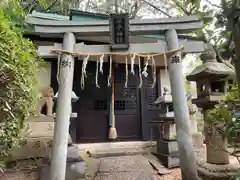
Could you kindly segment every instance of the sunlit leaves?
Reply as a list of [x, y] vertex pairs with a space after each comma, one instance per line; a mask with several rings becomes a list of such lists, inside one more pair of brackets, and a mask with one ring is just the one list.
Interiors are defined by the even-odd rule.
[[14, 20], [16, 20], [15, 15], [22, 15], [21, 10], [17, 11], [17, 2], [15, 1], [16, 8], [16, 12], [12, 13], [7, 6], [2, 6], [0, 10], [0, 65], [1, 63], [0, 71], [4, 73], [8, 80], [4, 82], [4, 86], [0, 86], [0, 146], [1, 158], [3, 156], [7, 157], [11, 151], [12, 147], [17, 144], [20, 137], [19, 133], [24, 121], [28, 118], [30, 114], [34, 111], [36, 103], [38, 89], [37, 82], [35, 78], [36, 70], [38, 63], [38, 58], [32, 42], [27, 39], [23, 38], [22, 31]]

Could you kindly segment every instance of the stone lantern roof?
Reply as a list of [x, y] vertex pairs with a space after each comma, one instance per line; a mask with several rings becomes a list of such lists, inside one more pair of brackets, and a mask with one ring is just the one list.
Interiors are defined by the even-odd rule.
[[189, 81], [197, 81], [203, 79], [209, 79], [216, 80], [228, 77], [229, 76], [235, 76], [235, 71], [223, 63], [221, 63], [217, 62], [216, 58], [216, 54], [214, 51], [208, 50], [210, 51], [206, 51], [202, 54], [200, 56], [202, 63], [201, 65], [196, 67], [186, 78]]

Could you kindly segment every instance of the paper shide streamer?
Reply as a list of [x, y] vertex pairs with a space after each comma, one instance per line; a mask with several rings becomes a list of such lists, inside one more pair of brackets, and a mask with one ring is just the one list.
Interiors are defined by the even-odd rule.
[[82, 68], [81, 81], [81, 88], [84, 89], [85, 85], [85, 79], [87, 76], [86, 69], [88, 61], [90, 56], [89, 55], [85, 57], [82, 64]]
[[146, 60], [144, 68], [142, 73], [145, 77], [145, 79], [148, 75], [147, 70], [150, 59], [151, 61], [151, 57], [149, 54], [147, 57], [147, 60]]
[[142, 75], [141, 64], [141, 60], [140, 56], [138, 56], [138, 60], [139, 70], [139, 80], [140, 78], [139, 88], [142, 88], [143, 82]]
[[137, 54], [133, 54], [133, 56], [131, 58], [131, 74], [134, 75], [135, 75], [134, 66], [136, 55]]
[[[103, 74], [103, 65], [105, 55], [110, 56], [110, 65], [107, 85], [110, 87], [111, 86], [112, 70], [112, 62], [113, 64], [112, 56], [114, 55], [125, 56], [125, 88], [127, 88], [128, 84], [128, 56], [130, 57], [131, 69], [130, 71], [132, 75], [135, 75], [134, 66], [136, 57], [138, 57], [138, 62], [139, 84], [139, 88], [142, 88], [143, 84], [143, 82], [142, 75], [146, 78], [148, 75], [147, 69], [148, 70], [149, 63], [151, 60], [152, 74], [153, 79], [152, 88], [156, 85], [156, 63], [154, 58], [157, 56], [163, 56], [166, 69], [165, 69], [167, 72], [167, 55], [172, 55], [182, 50], [184, 46], [182, 46], [178, 49], [172, 50], [167, 52], [159, 53], [138, 53], [120, 52], [116, 52], [94, 53], [83, 53], [71, 52], [66, 50], [58, 49], [53, 49], [52, 51], [59, 54], [58, 55], [57, 80], [59, 84], [60, 73], [60, 69], [61, 57], [62, 53], [69, 54], [73, 56], [82, 56], [86, 57], [83, 60], [82, 66], [81, 83], [81, 87], [83, 90], [85, 85], [84, 83], [85, 79], [87, 76], [86, 68], [87, 68], [88, 61], [90, 56], [96, 56], [101, 58], [97, 58], [96, 65], [95, 83], [97, 88], [101, 88], [100, 87], [98, 83], [98, 78], [99, 72]], [[141, 65], [141, 57], [147, 58], [146, 59], [146, 61], [144, 65], [143, 71], [142, 72]]]
[[125, 86], [123, 87], [127, 88], [128, 82], [128, 58], [126, 55], [125, 60]]
[[110, 87], [111, 86], [112, 72], [112, 56], [110, 56], [110, 60], [109, 64], [110, 62], [109, 72], [107, 86]]
[[99, 65], [99, 58], [97, 58], [96, 63], [96, 69], [95, 82], [97, 88], [101, 88], [100, 87], [98, 83], [98, 79]]
[[103, 68], [104, 56], [106, 55], [102, 54], [100, 57], [100, 65], [99, 70], [103, 75]]

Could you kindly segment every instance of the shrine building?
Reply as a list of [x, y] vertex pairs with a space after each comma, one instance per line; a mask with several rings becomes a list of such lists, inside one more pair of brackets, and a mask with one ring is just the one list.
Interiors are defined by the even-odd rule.
[[[39, 80], [41, 88], [47, 88], [52, 87], [55, 95], [58, 92], [59, 54], [51, 52], [54, 50], [62, 49], [63, 37], [63, 31], [66, 30], [75, 34], [76, 41], [74, 53], [80, 50], [87, 55], [75, 56], [73, 83], [73, 91], [79, 99], [72, 103], [72, 112], [77, 112], [77, 117], [71, 120], [70, 131], [71, 136], [74, 142], [79, 143], [109, 142], [109, 131], [112, 111], [114, 111], [114, 122], [117, 132], [117, 141], [146, 141], [151, 139], [150, 125], [148, 122], [157, 119], [162, 107], [153, 106], [153, 102], [163, 93], [164, 86], [170, 89], [170, 84], [165, 54], [153, 58], [149, 56], [138, 58], [133, 55], [129, 56], [117, 55], [110, 57], [103, 53], [110, 51], [109, 46], [113, 43], [109, 32], [105, 32], [105, 22], [109, 20], [109, 15], [89, 13], [75, 10], [71, 10], [70, 16], [65, 16], [49, 13], [33, 12], [28, 21], [32, 26], [34, 30], [31, 32], [26, 32], [25, 37], [30, 38], [34, 43], [38, 50], [39, 55], [44, 59], [44, 63], [43, 68], [39, 68], [37, 76]], [[203, 42], [195, 40], [191, 37], [184, 35], [189, 28], [192, 31], [194, 24], [200, 23], [197, 19], [185, 17], [185, 19], [177, 18], [169, 18], [168, 21], [151, 22], [143, 21], [143, 23], [150, 23], [156, 30], [144, 30], [144, 34], [140, 32], [142, 25], [138, 25], [138, 20], [132, 20], [129, 29], [129, 44], [128, 51], [139, 53], [168, 52], [167, 43], [163, 31], [169, 27], [174, 26], [178, 34], [179, 42], [184, 48], [182, 53], [198, 53], [204, 50]], [[102, 51], [102, 56], [93, 55]], [[52, 111], [56, 112], [56, 102]], [[93, 33], [94, 29], [96, 34], [89, 32], [88, 27]], [[111, 76], [111, 81], [109, 81], [109, 72]], [[159, 35], [155, 33], [159, 29]], [[153, 133], [157, 136], [157, 131]]]

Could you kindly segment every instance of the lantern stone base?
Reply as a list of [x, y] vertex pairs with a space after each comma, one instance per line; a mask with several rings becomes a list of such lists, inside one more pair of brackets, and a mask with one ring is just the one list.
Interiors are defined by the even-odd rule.
[[[79, 149], [77, 148], [78, 147], [73, 145], [73, 146], [68, 147], [67, 156], [66, 176], [66, 180], [78, 180], [82, 178], [85, 178], [86, 167], [85, 162], [83, 159], [83, 157], [80, 157]], [[45, 166], [41, 168], [39, 173], [40, 175], [40, 180], [49, 180], [50, 170], [50, 160], [48, 160], [48, 162]], [[87, 154], [86, 155], [87, 157]]]
[[[85, 179], [85, 164], [82, 160], [82, 162], [75, 162], [67, 163], [66, 170], [66, 176], [65, 180], [74, 180]], [[42, 167], [40, 171], [40, 180], [50, 180], [50, 165], [45, 165], [47, 166]]]
[[167, 168], [172, 168], [179, 167], [180, 165], [179, 154], [165, 155], [158, 153], [153, 153], [161, 162], [163, 166], [165, 166]]
[[227, 151], [228, 143], [226, 138], [224, 138], [220, 135], [208, 135], [207, 140], [206, 149], [206, 153], [207, 157], [206, 158], [208, 163], [215, 164], [223, 165], [224, 164], [229, 164], [229, 154]]
[[238, 173], [239, 173], [240, 165], [233, 164], [221, 165], [217, 165], [208, 163], [205, 161], [200, 161], [202, 162], [198, 162], [198, 173], [199, 177], [203, 180], [228, 180], [232, 178], [232, 177]]
[[160, 139], [158, 139], [157, 142], [157, 151], [153, 154], [158, 157], [158, 158], [162, 163], [165, 167], [170, 168], [179, 167], [180, 163], [179, 159], [178, 146], [177, 142], [176, 140], [172, 141], [168, 141]]

